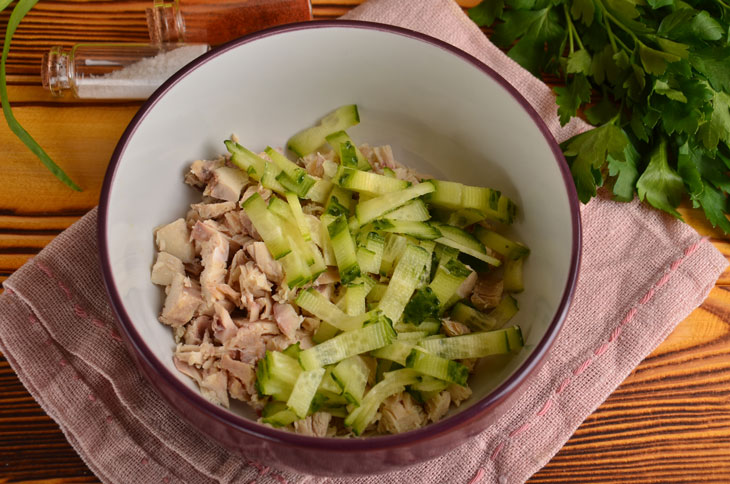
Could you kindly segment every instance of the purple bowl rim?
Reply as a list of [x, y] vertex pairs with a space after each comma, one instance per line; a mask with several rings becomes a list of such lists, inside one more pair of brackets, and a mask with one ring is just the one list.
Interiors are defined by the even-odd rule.
[[[558, 144], [542, 119], [524, 97], [498, 73], [475, 57], [452, 45], [417, 31], [375, 22], [337, 19], [300, 22], [273, 27], [246, 35], [215, 48], [183, 67], [157, 89], [140, 108], [128, 125], [116, 146], [109, 163], [100, 194], [97, 231], [102, 276], [116, 319], [127, 340], [148, 367], [157, 373], [182, 397], [187, 399], [209, 417], [245, 433], [268, 441], [296, 447], [315, 447], [319, 450], [335, 450], [341, 452], [352, 452], [388, 449], [435, 438], [474, 421], [499, 402], [515, 392], [538, 366], [556, 338], [565, 319], [574, 293], [581, 260], [581, 245], [582, 235], [578, 197], [571, 174]], [[113, 279], [106, 230], [108, 220], [109, 196], [118, 165], [129, 141], [141, 122], [162, 96], [189, 73], [210, 60], [241, 45], [263, 38], [289, 32], [319, 28], [354, 28], [379, 31], [415, 39], [445, 50], [470, 63], [504, 88], [520, 104], [536, 125], [550, 146], [561, 174], [568, 195], [573, 233], [569, 273], [557, 311], [545, 334], [531, 353], [509, 378], [483, 398], [457, 414], [419, 429], [401, 434], [348, 439], [305, 436], [268, 427], [236, 414], [210, 402], [181, 382], [154, 354], [137, 331], [125, 309]]]

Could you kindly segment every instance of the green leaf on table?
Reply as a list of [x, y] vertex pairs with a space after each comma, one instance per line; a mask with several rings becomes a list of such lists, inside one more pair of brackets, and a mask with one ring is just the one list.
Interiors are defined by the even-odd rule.
[[663, 138], [652, 152], [647, 167], [637, 181], [636, 186], [639, 197], [642, 201], [646, 200], [653, 206], [681, 219], [681, 215], [676, 210], [684, 194], [686, 193], [682, 179], [668, 164], [667, 141]]
[[[0, 101], [5, 118], [10, 129], [40, 160], [57, 178], [75, 191], [82, 191], [50, 157], [43, 149], [19, 123], [13, 113], [8, 99], [6, 75], [6, 66], [11, 40], [19, 24], [25, 15], [31, 10], [38, 0], [19, 0], [15, 6], [8, 20], [0, 63]], [[0, 0], [0, 11], [5, 8], [11, 3], [6, 0]]]
[[693, 198], [702, 208], [708, 220], [715, 227], [720, 227], [726, 233], [730, 233], [730, 222], [725, 215], [728, 213], [728, 197], [720, 191], [706, 183], [704, 188], [698, 196]]
[[562, 126], [569, 122], [570, 118], [576, 115], [577, 111], [582, 104], [590, 101], [591, 93], [591, 87], [585, 76], [577, 73], [573, 78], [568, 80], [566, 87], [555, 87], [554, 90], [557, 95], [556, 102], [558, 105], [558, 113], [560, 117], [560, 122]]
[[720, 140], [724, 141], [730, 147], [730, 96], [724, 92], [713, 91], [713, 96], [712, 101], [713, 109], [708, 122], [700, 126], [698, 134], [705, 148], [709, 150], [715, 150]]
[[569, 54], [567, 61], [567, 73], [578, 73], [588, 75], [590, 75], [592, 62], [591, 57], [587, 50], [581, 49]]
[[482, 0], [479, 4], [473, 7], [468, 10], [468, 16], [479, 26], [489, 26], [493, 24], [495, 20], [501, 16], [504, 8], [504, 0]]
[[590, 27], [594, 19], [595, 11], [595, 5], [593, 0], [573, 0], [571, 7], [571, 12], [572, 16], [575, 20], [579, 20], [586, 26]]
[[607, 153], [607, 159], [609, 171], [609, 175], [617, 177], [613, 185], [614, 198], [619, 201], [626, 202], [633, 201], [636, 182], [639, 175], [637, 165], [639, 158], [639, 154], [631, 143], [627, 143], [623, 152], [624, 156], [622, 160]]
[[605, 163], [609, 154], [617, 160], [625, 161], [624, 151], [629, 143], [628, 137], [622, 130], [613, 124], [607, 124], [575, 136], [564, 143], [564, 155], [572, 160], [570, 161], [571, 173], [574, 179], [579, 198], [584, 204], [596, 195], [596, 186], [600, 184], [601, 178], [600, 170]]

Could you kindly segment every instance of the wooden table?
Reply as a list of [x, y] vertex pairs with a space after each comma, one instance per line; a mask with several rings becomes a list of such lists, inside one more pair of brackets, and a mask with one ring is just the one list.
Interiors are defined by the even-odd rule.
[[[730, 271], [723, 274], [705, 302], [684, 321], [675, 330], [582, 425], [550, 463], [529, 481], [534, 483], [663, 482], [730, 482]], [[77, 194], [60, 185], [0, 121], [0, 283], [72, 223], [97, 204], [102, 180], [112, 151], [118, 138], [141, 104], [134, 102], [112, 102], [100, 103], [54, 99], [39, 86], [39, 56], [52, 45], [69, 45], [79, 41], [146, 41], [147, 33], [143, 15], [134, 9], [148, 4], [150, 0], [137, 2], [68, 0], [63, 2], [41, 1], [23, 22], [13, 42], [8, 68], [9, 94], [17, 118], [84, 190]], [[60, 430], [26, 391], [0, 354], [0, 483], [35, 481], [61, 483], [97, 481], [65, 439]], [[710, 236], [713, 244], [730, 257], [730, 242], [720, 232], [712, 230], [695, 210], [684, 208], [681, 213], [700, 233]], [[364, 0], [313, 0], [314, 18], [336, 18]], [[0, 15], [3, 28], [10, 14], [8, 9]], [[479, 0], [460, 0], [462, 7], [474, 5]]]

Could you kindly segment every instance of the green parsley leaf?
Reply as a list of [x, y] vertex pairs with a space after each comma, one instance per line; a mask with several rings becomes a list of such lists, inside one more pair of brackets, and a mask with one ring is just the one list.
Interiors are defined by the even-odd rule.
[[714, 46], [695, 50], [689, 60], [692, 66], [708, 79], [713, 89], [720, 91], [730, 91], [730, 64], [727, 59], [730, 59], [730, 47], [726, 46], [722, 47]]
[[603, 96], [599, 102], [589, 108], [585, 109], [584, 112], [587, 120], [594, 125], [601, 125], [607, 123], [617, 115], [619, 107], [606, 96]]
[[625, 158], [623, 160], [616, 158], [610, 154], [607, 155], [607, 159], [609, 171], [609, 175], [617, 177], [613, 185], [614, 199], [625, 202], [633, 200], [636, 182], [639, 175], [637, 164], [639, 160], [639, 154], [631, 143], [627, 143], [623, 153]]
[[698, 135], [704, 146], [709, 150], [715, 150], [720, 140], [730, 147], [730, 96], [724, 92], [714, 92], [712, 100], [713, 109], [709, 121], [700, 127]]
[[692, 20], [690, 24], [690, 28], [694, 36], [702, 40], [713, 41], [720, 40], [725, 33], [720, 23], [716, 20], [712, 18], [708, 12], [703, 10], [696, 15]]
[[558, 113], [560, 117], [560, 122], [562, 126], [569, 122], [570, 118], [576, 115], [578, 109], [582, 104], [590, 101], [591, 93], [591, 86], [584, 75], [578, 74], [569, 80], [566, 87], [555, 87], [554, 90], [557, 94]]
[[495, 20], [501, 16], [504, 8], [504, 0], [482, 0], [482, 2], [468, 10], [468, 16], [479, 26], [487, 26], [493, 24]]
[[590, 76], [592, 60], [590, 54], [585, 49], [581, 49], [575, 51], [568, 56], [567, 65], [567, 73], [578, 73], [588, 75]]
[[609, 154], [617, 160], [625, 162], [624, 151], [629, 142], [625, 133], [619, 128], [611, 123], [580, 134], [565, 142], [564, 153], [566, 157], [575, 157], [571, 162], [571, 170], [576, 186], [579, 198], [584, 204], [596, 194], [596, 186], [601, 184], [600, 171]]
[[667, 63], [679, 61], [682, 58], [678, 55], [671, 53], [660, 51], [641, 44], [639, 47], [639, 53], [642, 64], [647, 73], [657, 75], [661, 75], [666, 71]]
[[720, 227], [726, 233], [730, 233], [730, 222], [725, 215], [728, 211], [728, 199], [726, 195], [706, 183], [702, 192], [692, 200], [698, 202], [713, 227]]
[[571, 14], [575, 20], [579, 20], [588, 27], [593, 23], [595, 12], [595, 6], [593, 0], [573, 0], [571, 7]]
[[681, 202], [682, 196], [686, 193], [682, 179], [668, 164], [667, 153], [667, 141], [663, 138], [652, 153], [647, 167], [636, 183], [637, 191], [640, 199], [648, 201], [654, 207], [665, 211], [680, 219], [682, 217], [675, 209]]
[[684, 181], [690, 195], [692, 198], [699, 196], [704, 188], [700, 173], [692, 159], [694, 153], [690, 153], [689, 143], [685, 142], [682, 146], [679, 147], [677, 157], [677, 171]]

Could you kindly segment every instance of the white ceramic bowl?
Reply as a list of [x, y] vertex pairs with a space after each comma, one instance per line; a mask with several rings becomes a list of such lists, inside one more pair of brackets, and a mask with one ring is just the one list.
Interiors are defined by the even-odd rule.
[[[438, 455], [479, 431], [500, 415], [544, 357], [564, 318], [575, 284], [580, 254], [580, 227], [576, 193], [561, 152], [545, 125], [514, 88], [476, 59], [440, 41], [406, 30], [367, 23], [334, 21], [290, 25], [254, 34], [214, 50], [187, 66], [158, 90], [140, 110], [121, 139], [111, 161], [101, 198], [99, 231], [102, 265], [110, 297], [122, 331], [143, 372], [190, 421], [233, 449], [252, 453], [269, 462], [318, 473], [380, 472]], [[373, 145], [390, 144], [398, 161], [434, 177], [499, 189], [516, 202], [520, 210], [510, 233], [533, 249], [525, 265], [525, 292], [519, 295], [520, 310], [513, 322], [521, 326], [527, 343], [522, 352], [496, 373], [482, 372], [471, 378], [474, 395], [448, 418], [423, 429], [401, 435], [347, 441], [296, 436], [256, 424], [244, 406], [228, 411], [204, 401], [192, 381], [175, 370], [172, 361], [174, 344], [170, 329], [157, 321], [165, 294], [150, 282], [150, 268], [155, 256], [153, 228], [185, 215], [188, 205], [199, 198], [199, 193], [183, 184], [183, 175], [192, 161], [224, 154], [223, 140], [235, 132], [249, 149], [260, 150], [268, 145], [283, 147], [288, 137], [341, 104], [358, 104], [362, 123], [347, 131], [355, 140]], [[380, 458], [354, 470], [333, 464], [331, 459], [317, 465], [305, 462], [338, 452], [388, 452], [389, 458]]]

